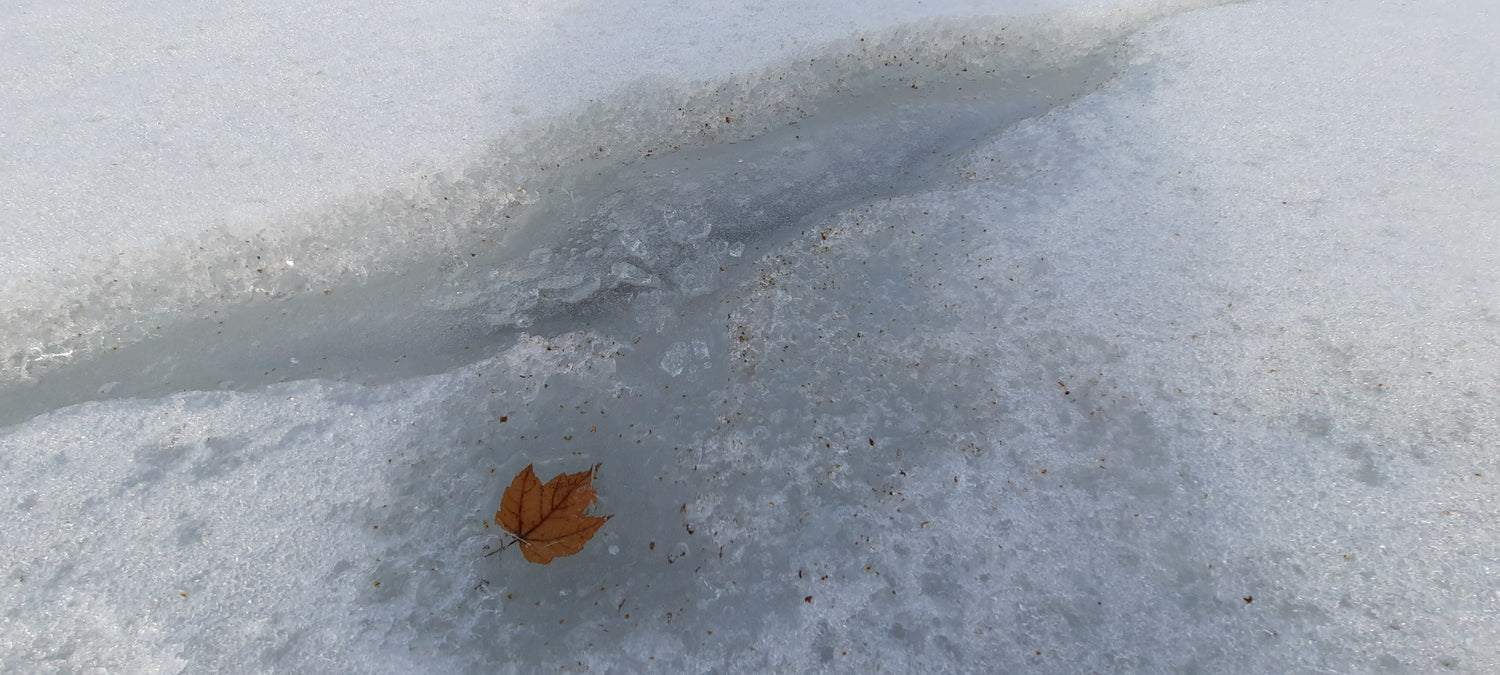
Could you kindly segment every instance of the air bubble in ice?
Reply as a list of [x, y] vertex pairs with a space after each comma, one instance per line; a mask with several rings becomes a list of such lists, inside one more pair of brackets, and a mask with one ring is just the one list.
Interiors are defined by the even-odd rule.
[[713, 363], [709, 359], [709, 350], [707, 344], [701, 340], [694, 340], [692, 343], [694, 354], [701, 362], [701, 367], [705, 369], [710, 369]]
[[685, 243], [702, 240], [708, 237], [712, 230], [711, 223], [685, 220], [668, 220], [668, 234], [675, 241], [679, 243]]
[[542, 290], [548, 298], [565, 302], [578, 302], [588, 298], [600, 288], [600, 284], [596, 279], [580, 274], [570, 274], [553, 276], [539, 283], [538, 288]]
[[694, 260], [690, 260], [679, 265], [672, 270], [670, 274], [671, 279], [685, 296], [694, 297], [707, 293], [713, 290], [718, 277], [718, 264], [714, 256], [708, 255]]
[[678, 341], [669, 346], [660, 364], [661, 368], [674, 378], [682, 374], [687, 368], [691, 360], [695, 358], [700, 361], [700, 367], [706, 369], [711, 367], [711, 363], [708, 359], [709, 351], [707, 343], [702, 340], [693, 340], [689, 343], [685, 341]]
[[682, 373], [689, 355], [688, 343], [678, 341], [669, 346], [659, 366], [672, 377], [677, 377]]
[[638, 267], [627, 262], [620, 261], [613, 264], [611, 268], [611, 276], [615, 281], [615, 285], [624, 285], [642, 287], [655, 287], [658, 283], [654, 276]]

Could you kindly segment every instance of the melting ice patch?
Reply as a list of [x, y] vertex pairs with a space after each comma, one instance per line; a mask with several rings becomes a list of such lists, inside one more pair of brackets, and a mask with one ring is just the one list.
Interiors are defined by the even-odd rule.
[[[554, 334], [625, 307], [665, 331], [672, 306], [722, 290], [739, 273], [745, 251], [766, 250], [843, 207], [920, 188], [944, 174], [946, 163], [989, 133], [1090, 91], [1107, 78], [1120, 29], [1104, 20], [1031, 20], [997, 23], [989, 34], [970, 36], [973, 26], [937, 26], [923, 42], [901, 33], [836, 43], [834, 54], [746, 84], [686, 96], [667, 126], [650, 118], [663, 112], [634, 98], [615, 103], [631, 106], [537, 132], [542, 139], [501, 145], [460, 179], [434, 181], [417, 197], [396, 196], [319, 215], [304, 236], [293, 230], [221, 248], [204, 246], [178, 271], [165, 262], [143, 267], [145, 277], [99, 289], [88, 286], [64, 309], [45, 311], [45, 302], [17, 313], [19, 329], [0, 340], [14, 347], [0, 422], [100, 396], [155, 396], [176, 391], [252, 387], [310, 377], [371, 382], [447, 370], [526, 331]], [[391, 239], [349, 273], [343, 241], [323, 232], [353, 229], [363, 223], [347, 243], [354, 252]], [[600, 143], [646, 144], [643, 156], [621, 158]], [[1042, 52], [1018, 46], [1004, 31], [1024, 29], [1030, 42], [1051, 48]], [[712, 120], [673, 138], [673, 126], [712, 113]], [[669, 100], [680, 93], [668, 87], [647, 98]], [[639, 117], [634, 130], [614, 120], [627, 114]], [[785, 77], [801, 85], [786, 93]]]

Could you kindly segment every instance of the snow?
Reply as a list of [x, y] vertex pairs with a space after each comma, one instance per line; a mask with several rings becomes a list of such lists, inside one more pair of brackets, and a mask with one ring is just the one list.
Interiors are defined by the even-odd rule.
[[[0, 22], [0, 158], [0, 551], [0, 666], [29, 671], [333, 670], [1014, 671], [1488, 672], [1500, 668], [1496, 567], [1500, 425], [1499, 89], [1491, 85], [1500, 20], [1485, 3], [1106, 2], [692, 5], [653, 2], [452, 4], [439, 8], [351, 2], [321, 7], [7, 6]], [[600, 511], [616, 515], [581, 553], [538, 567], [505, 550], [492, 517], [506, 483], [529, 463], [544, 477], [598, 463]]]

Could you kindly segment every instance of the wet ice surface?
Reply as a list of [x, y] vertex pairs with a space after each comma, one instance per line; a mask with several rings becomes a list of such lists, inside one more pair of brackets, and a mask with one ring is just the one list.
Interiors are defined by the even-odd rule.
[[[795, 109], [769, 127], [704, 147], [674, 147], [619, 165], [590, 158], [576, 167], [560, 167], [477, 216], [465, 246], [391, 271], [315, 288], [297, 276], [295, 252], [260, 250], [249, 263], [259, 273], [281, 271], [279, 282], [263, 282], [244, 292], [199, 298], [191, 310], [156, 318], [143, 341], [116, 329], [97, 347], [54, 346], [67, 358], [37, 358], [36, 350], [14, 355], [29, 381], [0, 392], [0, 422], [13, 422], [43, 410], [104, 396], [151, 396], [185, 390], [240, 389], [307, 377], [374, 382], [439, 371], [473, 361], [479, 353], [514, 340], [518, 328], [561, 333], [592, 313], [616, 313], [639, 297], [662, 307], [721, 289], [735, 274], [748, 246], [759, 252], [849, 204], [910, 191], [951, 171], [951, 159], [985, 136], [1092, 90], [1109, 76], [1106, 45], [1055, 66], [1023, 62], [1004, 69], [967, 67], [960, 61], [932, 64], [891, 59], [901, 71], [850, 76], [836, 94]], [[475, 181], [453, 187], [455, 200], [476, 201], [490, 197], [495, 188]], [[500, 171], [487, 165], [473, 173]]]
[[[1491, 64], [1495, 26], [1463, 12], [1250, 3], [1178, 16], [1132, 37], [1118, 79], [1060, 109], [936, 156], [928, 178], [822, 213], [813, 205], [775, 237], [738, 236], [722, 216], [607, 199], [609, 213], [664, 215], [645, 259], [583, 203], [557, 240], [512, 248], [493, 283], [424, 316], [472, 316], [471, 358], [378, 378], [304, 379], [133, 399], [110, 395], [10, 426], [0, 438], [7, 573], [0, 662], [56, 669], [296, 668], [423, 669], [905, 670], [1483, 672], [1496, 668], [1496, 500], [1497, 238], [1493, 199], [1496, 91], [1478, 85]], [[489, 520], [511, 475], [532, 461], [543, 477], [600, 463], [600, 510], [616, 515], [581, 554], [543, 567], [484, 551], [500, 539]], [[412, 351], [439, 351], [429, 325], [413, 329]], [[597, 256], [579, 238], [610, 231]], [[1340, 36], [1311, 47], [1305, 35]]]

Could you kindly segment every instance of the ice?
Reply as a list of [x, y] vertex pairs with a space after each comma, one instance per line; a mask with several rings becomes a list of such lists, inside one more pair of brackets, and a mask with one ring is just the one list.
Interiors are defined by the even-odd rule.
[[702, 340], [673, 342], [667, 349], [660, 366], [670, 377], [676, 378], [688, 369], [692, 371], [712, 369], [712, 362], [709, 348], [706, 342]]
[[[1477, 0], [1420, 5], [1256, 1], [1230, 4], [1149, 2], [761, 4], [690, 10], [663, 3], [453, 4], [440, 11], [351, 2], [326, 9], [145, 11], [17, 5], [0, 11], [1, 72], [0, 203], [0, 552], [0, 668], [27, 672], [261, 670], [363, 671], [1490, 672], [1500, 669], [1499, 529], [1500, 231], [1495, 229], [1500, 90], [1491, 85], [1500, 18]], [[583, 552], [539, 567], [506, 550], [492, 518], [508, 479], [529, 463], [544, 477], [599, 463], [599, 511], [615, 515]]]
[[686, 366], [690, 351], [687, 343], [679, 341], [671, 344], [668, 349], [660, 364], [661, 368], [670, 376], [674, 378], [680, 375]]

